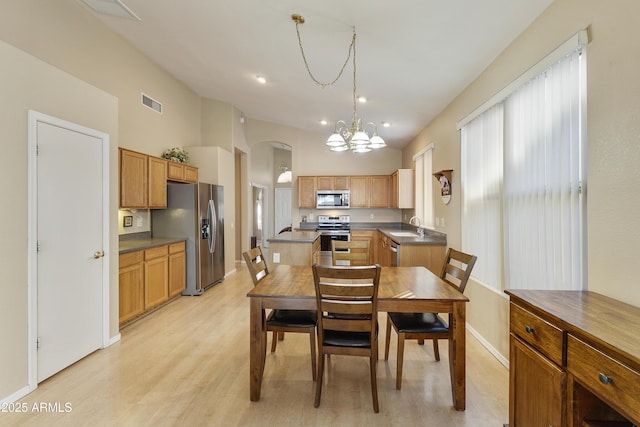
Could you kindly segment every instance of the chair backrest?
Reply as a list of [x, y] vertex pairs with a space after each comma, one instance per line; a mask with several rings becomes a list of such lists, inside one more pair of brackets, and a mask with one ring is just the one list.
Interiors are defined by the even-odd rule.
[[269, 274], [268, 267], [265, 260], [260, 246], [256, 246], [258, 247], [253, 248], [248, 251], [243, 253], [243, 257], [247, 265], [250, 274], [255, 287], [267, 274]]
[[371, 264], [370, 259], [370, 244], [369, 240], [360, 240], [348, 241], [332, 240], [332, 262], [334, 266], [339, 265], [336, 261], [345, 260], [350, 261], [350, 265], [354, 266], [358, 265], [363, 266]]
[[[464, 253], [451, 248], [449, 248], [440, 276], [444, 280], [452, 286], [456, 288], [463, 293], [477, 258], [476, 256]], [[459, 266], [451, 262], [453, 261], [460, 265]]]
[[[377, 305], [380, 274], [380, 265], [348, 267], [344, 266], [330, 267], [324, 267], [314, 264], [313, 271], [318, 311], [318, 333], [321, 337], [325, 330], [357, 332], [369, 332], [373, 343], [377, 320]], [[350, 315], [356, 314], [360, 316], [340, 316], [345, 314]]]

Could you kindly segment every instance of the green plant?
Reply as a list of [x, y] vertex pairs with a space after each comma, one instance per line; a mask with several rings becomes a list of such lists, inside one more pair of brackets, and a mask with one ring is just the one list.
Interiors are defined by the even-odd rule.
[[180, 163], [188, 163], [189, 159], [188, 153], [184, 150], [178, 147], [174, 147], [165, 150], [162, 155], [162, 158], [172, 161]]

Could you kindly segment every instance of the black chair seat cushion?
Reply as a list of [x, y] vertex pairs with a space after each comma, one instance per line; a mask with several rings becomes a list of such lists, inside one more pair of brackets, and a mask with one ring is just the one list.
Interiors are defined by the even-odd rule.
[[[360, 348], [370, 348], [371, 346], [369, 336], [369, 332], [350, 332], [346, 331], [324, 330], [324, 337], [323, 346], [334, 346]], [[379, 324], [376, 324], [376, 329], [375, 333], [377, 338], [379, 328]]]
[[370, 348], [371, 346], [369, 333], [365, 332], [350, 332], [342, 331], [324, 330], [324, 346], [337, 346], [342, 347], [365, 348]]
[[303, 327], [315, 327], [317, 323], [317, 312], [313, 310], [297, 310], [277, 309], [271, 311], [266, 321], [267, 325], [279, 327], [288, 327], [292, 326]]
[[389, 315], [399, 333], [429, 333], [448, 332], [448, 325], [440, 316], [434, 313], [389, 313]]

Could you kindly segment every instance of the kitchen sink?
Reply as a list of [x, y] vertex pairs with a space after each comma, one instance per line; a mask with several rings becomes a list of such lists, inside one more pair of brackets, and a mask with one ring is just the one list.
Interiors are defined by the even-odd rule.
[[411, 232], [389, 232], [390, 235], [397, 237], [417, 237], [419, 236], [415, 233]]

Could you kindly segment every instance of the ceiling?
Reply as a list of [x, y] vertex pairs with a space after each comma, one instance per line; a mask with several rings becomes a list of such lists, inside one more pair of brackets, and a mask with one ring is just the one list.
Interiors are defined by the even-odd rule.
[[[262, 120], [329, 135], [336, 121], [342, 119], [350, 123], [352, 115], [353, 68], [350, 62], [336, 85], [322, 88], [313, 83], [305, 68], [291, 15], [295, 13], [304, 16], [306, 23], [300, 26], [302, 42], [312, 73], [321, 81], [333, 81], [345, 61], [354, 25], [357, 33], [357, 93], [368, 98], [368, 103], [358, 105], [358, 114], [364, 122], [376, 122], [380, 134], [390, 146], [401, 148], [409, 142], [496, 58], [498, 54], [538, 16], [554, 0], [326, 0], [318, 1], [304, 0], [122, 0], [141, 20], [95, 14], [108, 26], [201, 96], [230, 103], [238, 108], [247, 118]], [[257, 75], [267, 78], [267, 84], [257, 83]], [[382, 121], [390, 122], [391, 128], [380, 128]], [[320, 124], [321, 118], [330, 122], [325, 126]]]

